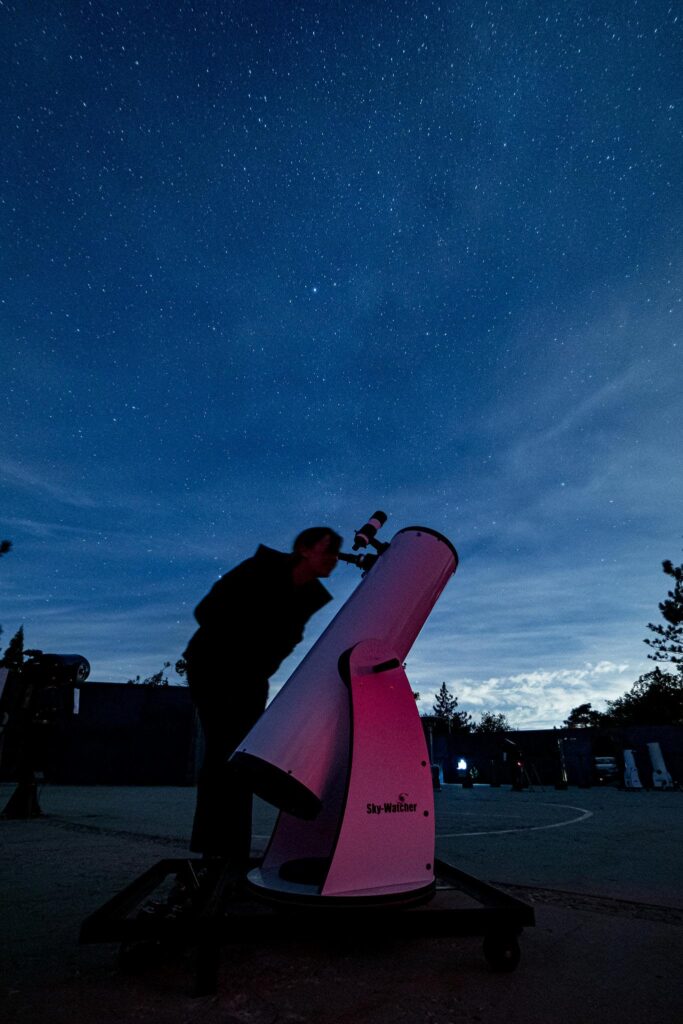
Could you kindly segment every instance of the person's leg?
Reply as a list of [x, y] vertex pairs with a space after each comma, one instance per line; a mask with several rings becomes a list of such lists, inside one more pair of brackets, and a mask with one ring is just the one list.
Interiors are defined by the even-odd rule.
[[205, 739], [205, 754], [198, 781], [196, 805], [190, 847], [191, 851], [210, 856], [222, 856], [242, 866], [248, 862], [251, 842], [252, 794], [239, 779], [228, 759], [238, 743], [251, 726], [241, 729], [227, 728], [218, 709], [205, 709], [203, 715], [200, 707], [199, 712]]
[[229, 702], [225, 700], [225, 689], [213, 694], [210, 699], [206, 697], [206, 688], [191, 687], [203, 730], [205, 742], [205, 755], [198, 782], [197, 798], [190, 849], [208, 856], [220, 856], [231, 860], [241, 867], [248, 863], [251, 848], [252, 794], [248, 785], [229, 761], [229, 757], [261, 715], [265, 707], [268, 687], [267, 680], [250, 680], [241, 677], [241, 699]]

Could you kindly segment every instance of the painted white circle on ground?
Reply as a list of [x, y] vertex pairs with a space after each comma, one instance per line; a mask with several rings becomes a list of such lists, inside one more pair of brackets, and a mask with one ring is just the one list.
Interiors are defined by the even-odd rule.
[[447, 839], [468, 836], [496, 835], [509, 833], [524, 832], [562, 827], [584, 820], [594, 814], [589, 810], [571, 805], [542, 803], [540, 806], [563, 808], [581, 812], [577, 816], [554, 823], [535, 826], [519, 826], [511, 828], [495, 830], [486, 830], [470, 832], [461, 832], [437, 833], [437, 839]]

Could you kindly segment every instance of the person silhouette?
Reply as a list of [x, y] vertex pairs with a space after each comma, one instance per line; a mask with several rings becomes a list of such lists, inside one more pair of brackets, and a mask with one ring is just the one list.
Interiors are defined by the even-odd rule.
[[193, 612], [199, 625], [184, 653], [190, 693], [201, 723], [205, 744], [204, 760], [200, 770], [190, 849], [208, 858], [222, 858], [240, 871], [248, 867], [251, 845], [253, 792], [228, 759], [265, 710], [269, 689], [269, 679], [302, 638], [306, 622], [332, 598], [319, 579], [328, 577], [336, 566], [343, 538], [327, 526], [307, 528], [297, 536], [289, 554], [260, 545], [255, 554], [221, 577]]

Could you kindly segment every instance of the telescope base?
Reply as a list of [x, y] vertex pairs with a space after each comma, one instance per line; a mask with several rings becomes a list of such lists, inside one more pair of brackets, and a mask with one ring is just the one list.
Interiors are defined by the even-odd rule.
[[[534, 926], [534, 908], [503, 891], [437, 859], [435, 863], [436, 889], [418, 904], [385, 904], [362, 902], [355, 896], [345, 902], [332, 898], [303, 903], [301, 899], [276, 903], [257, 898], [253, 885], [227, 865], [210, 865], [196, 859], [164, 859], [148, 870], [82, 922], [80, 943], [120, 943], [119, 968], [127, 971], [156, 966], [165, 959], [177, 959], [178, 950], [190, 947], [194, 961], [194, 996], [204, 996], [217, 992], [221, 946], [254, 943], [261, 952], [265, 943], [336, 940], [345, 934], [353, 941], [357, 936], [412, 941], [419, 937], [483, 936], [483, 955], [492, 971], [509, 972], [517, 967], [520, 955], [518, 938], [524, 927]], [[163, 891], [171, 878], [185, 893], [185, 906], [179, 910], [177, 891], [169, 900], [167, 913], [163, 913]], [[254, 860], [251, 875], [262, 863]], [[161, 890], [162, 898], [153, 898]]]

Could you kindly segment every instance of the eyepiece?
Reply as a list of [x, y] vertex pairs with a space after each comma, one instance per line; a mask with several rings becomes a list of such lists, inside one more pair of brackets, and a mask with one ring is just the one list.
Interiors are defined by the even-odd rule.
[[339, 551], [337, 556], [340, 561], [350, 564], [359, 565], [362, 557], [361, 555], [354, 555]]

